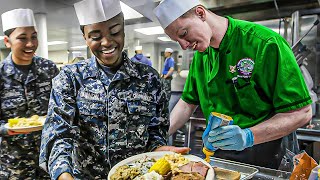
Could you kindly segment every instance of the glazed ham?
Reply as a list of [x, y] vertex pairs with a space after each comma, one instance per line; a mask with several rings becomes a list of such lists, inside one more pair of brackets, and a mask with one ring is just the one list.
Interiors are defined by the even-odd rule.
[[181, 171], [191, 173], [191, 172], [195, 172], [198, 173], [204, 177], [206, 177], [207, 172], [209, 168], [210, 167], [208, 167], [204, 164], [201, 162], [194, 162], [192, 161], [187, 164], [180, 167], [179, 168]]
[[194, 163], [195, 162], [190, 162], [178, 168], [182, 171], [185, 172], [192, 172], [192, 167]]
[[196, 172], [202, 175], [202, 176], [206, 177], [207, 172], [209, 168], [210, 167], [208, 167], [204, 164], [201, 162], [195, 162], [192, 167], [192, 172]]

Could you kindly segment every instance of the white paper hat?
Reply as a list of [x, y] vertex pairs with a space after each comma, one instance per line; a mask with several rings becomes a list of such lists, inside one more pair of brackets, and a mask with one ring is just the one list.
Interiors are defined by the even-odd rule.
[[162, 0], [158, 6], [154, 9], [154, 13], [158, 19], [163, 29], [164, 29], [174, 21], [182, 15], [194, 7], [200, 4], [199, 0]]
[[19, 27], [27, 27], [34, 26], [36, 29], [36, 25], [33, 13], [34, 12], [30, 9], [16, 9], [5, 12], [1, 15], [2, 21], [3, 32], [7, 31], [7, 30]]
[[142, 50], [142, 46], [136, 46], [135, 48], [136, 52], [138, 50]]
[[74, 4], [74, 6], [80, 25], [87, 25], [101, 22], [106, 21], [114, 17], [120, 13], [121, 11], [120, 0], [84, 0]]
[[173, 51], [174, 50], [170, 48], [166, 48], [165, 51], [166, 52], [172, 53]]

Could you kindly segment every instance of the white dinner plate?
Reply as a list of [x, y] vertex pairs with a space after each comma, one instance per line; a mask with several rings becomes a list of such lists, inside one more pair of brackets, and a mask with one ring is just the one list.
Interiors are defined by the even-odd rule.
[[43, 125], [46, 119], [46, 116], [39, 116], [39, 119], [42, 123], [42, 125], [36, 126], [19, 127], [9, 127], [9, 123], [7, 123], [3, 126], [9, 130], [16, 132], [30, 132], [39, 131], [43, 129]]
[[[113, 175], [116, 171], [116, 169], [120, 166], [124, 165], [129, 164], [137, 160], [141, 159], [146, 156], [151, 157], [157, 160], [158, 159], [159, 159], [165, 155], [168, 154], [174, 154], [174, 152], [168, 151], [160, 151], [158, 152], [151, 152], [139, 154], [128, 158], [121, 161], [114, 166], [110, 171], [108, 175], [108, 180], [110, 180], [112, 174]], [[198, 162], [200, 161], [209, 167], [206, 177], [206, 180], [213, 180], [214, 178], [214, 171], [211, 165], [205, 161], [201, 158], [193, 155], [183, 155], [184, 157], [190, 159], [188, 160]]]

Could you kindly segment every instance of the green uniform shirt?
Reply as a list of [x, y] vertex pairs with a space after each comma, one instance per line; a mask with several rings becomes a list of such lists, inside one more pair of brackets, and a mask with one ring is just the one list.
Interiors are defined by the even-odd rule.
[[236, 20], [228, 17], [229, 25], [226, 33], [218, 50], [209, 46], [205, 52], [196, 52], [193, 59], [181, 99], [186, 102], [192, 104], [200, 105], [206, 119], [208, 118], [210, 112], [217, 112], [231, 116], [234, 120], [234, 124], [238, 125], [242, 128], [250, 127], [273, 116], [274, 114], [297, 109], [306, 106], [312, 102], [300, 70], [290, 47], [286, 41], [278, 34], [263, 26], [240, 20]]

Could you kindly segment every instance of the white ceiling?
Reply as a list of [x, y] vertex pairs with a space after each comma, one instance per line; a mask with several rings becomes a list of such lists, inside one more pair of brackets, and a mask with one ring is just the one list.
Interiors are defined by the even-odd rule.
[[[48, 41], [64, 41], [68, 42], [67, 44], [53, 45], [49, 47], [49, 51], [63, 50], [67, 50], [71, 47], [76, 46], [85, 45], [85, 42], [82, 36], [82, 34], [79, 28], [79, 25], [73, 5], [76, 1], [77, 2], [81, 0], [9, 0], [0, 0], [0, 14], [12, 9], [19, 8], [29, 8], [33, 10], [35, 14], [40, 13], [46, 13], [47, 17], [47, 25]], [[134, 31], [135, 28], [139, 28], [150, 27], [159, 25], [155, 19], [153, 15], [152, 10], [155, 6], [156, 0], [120, 0], [129, 6], [136, 10], [144, 16], [143, 20], [147, 20], [147, 23], [136, 23], [135, 21], [142, 20], [140, 19], [129, 20], [131, 25], [126, 25], [125, 29], [126, 37], [126, 44], [135, 42], [139, 39], [140, 43], [154, 43], [152, 42], [164, 43], [156, 38], [160, 35], [148, 36], [144, 35], [140, 33]], [[4, 48], [3, 43], [0, 43], [0, 48]], [[3, 35], [1, 30], [0, 37]], [[2, 24], [0, 27], [2, 29]]]
[[[70, 50], [70, 47], [85, 45], [85, 42], [80, 31], [78, 21], [73, 6], [74, 3], [81, 0], [9, 0], [0, 0], [0, 14], [16, 8], [29, 8], [33, 10], [35, 14], [40, 13], [45, 13], [47, 16], [47, 25], [48, 41], [64, 41], [69, 42], [66, 44], [49, 46], [49, 51], [64, 50]], [[167, 43], [156, 39], [160, 36], [165, 36], [165, 34], [161, 35], [151, 35], [149, 36], [133, 31], [137, 28], [143, 28], [155, 26], [159, 26], [159, 24], [154, 16], [152, 11], [160, 0], [120, 0], [124, 3], [142, 14], [145, 18], [142, 18], [126, 21], [127, 24], [125, 28], [126, 38], [126, 45], [135, 43], [139, 40], [140, 43]], [[202, 4], [206, 5], [208, 7], [215, 7], [219, 4], [229, 2], [229, 1], [215, 0], [200, 0]], [[278, 28], [278, 21], [275, 20], [270, 23], [261, 23], [271, 28]], [[230, 0], [230, 4], [231, 2], [243, 2], [247, 1], [249, 2], [252, 0]], [[1, 40], [0, 48], [4, 48], [3, 42]], [[0, 31], [0, 37], [4, 34]], [[139, 23], [139, 21], [144, 21], [143, 23]], [[1, 24], [0, 22], [0, 29], [2, 30]], [[268, 1], [266, 0], [258, 0], [261, 1]]]

